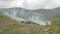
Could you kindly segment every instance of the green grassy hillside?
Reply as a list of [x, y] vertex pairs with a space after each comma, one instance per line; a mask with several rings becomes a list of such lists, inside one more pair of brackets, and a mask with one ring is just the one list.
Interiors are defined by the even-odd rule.
[[48, 19], [52, 21], [52, 25], [49, 26], [49, 25], [43, 27], [33, 23], [30, 23], [28, 20], [28, 23], [24, 22], [20, 22], [13, 20], [10, 18], [4, 15], [3, 16], [0, 12], [0, 34], [45, 34], [45, 31], [42, 29], [47, 28], [49, 29], [48, 33], [49, 31], [49, 34], [60, 34], [60, 19], [57, 18], [59, 17], [52, 17]]
[[47, 17], [49, 21], [50, 20], [52, 22], [52, 26], [51, 24], [50, 29], [51, 34], [60, 34], [60, 15], [55, 15], [57, 16]]
[[6, 16], [0, 14], [0, 34], [44, 34], [44, 32], [41, 26], [40, 26], [36, 24], [31, 23], [31, 24], [20, 22], [13, 20]]

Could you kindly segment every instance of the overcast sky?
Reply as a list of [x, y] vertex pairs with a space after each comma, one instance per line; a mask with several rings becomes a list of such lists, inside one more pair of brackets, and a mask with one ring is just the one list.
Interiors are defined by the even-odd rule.
[[19, 7], [29, 9], [54, 9], [52, 8], [60, 7], [60, 0], [0, 0], [0, 8], [6, 8]]

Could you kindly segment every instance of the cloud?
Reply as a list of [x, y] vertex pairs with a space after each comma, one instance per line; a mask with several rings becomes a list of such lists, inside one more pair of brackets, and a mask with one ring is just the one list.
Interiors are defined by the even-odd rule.
[[[35, 0], [32, 1], [32, 0], [30, 0], [30, 1], [29, 0], [24, 3], [23, 7], [27, 9], [32, 9], [33, 8], [33, 9], [52, 9], [57, 7], [60, 7], [60, 0], [37, 0], [35, 1]], [[28, 1], [29, 1], [29, 2]]]
[[0, 8], [6, 8], [17, 7], [21, 7], [22, 1], [23, 0], [0, 0]]
[[28, 9], [52, 9], [58, 7], [60, 7], [60, 0], [0, 0], [0, 8], [9, 8], [16, 7], [20, 7]]
[[0, 8], [4, 8], [11, 7], [11, 3], [13, 0], [8, 1], [10, 0], [0, 0]]

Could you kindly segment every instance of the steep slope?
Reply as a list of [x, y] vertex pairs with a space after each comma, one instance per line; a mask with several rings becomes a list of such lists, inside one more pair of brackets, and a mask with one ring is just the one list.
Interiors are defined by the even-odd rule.
[[20, 22], [13, 20], [10, 18], [4, 15], [3, 16], [0, 12], [0, 34], [42, 34], [40, 33], [44, 34], [44, 31], [41, 29], [42, 27], [36, 24], [31, 23], [31, 24]]
[[60, 34], [60, 23], [59, 19], [53, 18], [51, 18], [52, 24], [54, 25], [49, 26], [45, 26], [43, 27], [39, 25], [31, 23], [30, 21], [30, 23], [28, 22], [29, 23], [24, 22], [20, 22], [13, 20], [7, 16], [3, 15], [0, 13], [0, 34], [45, 34], [44, 28], [45, 29], [46, 28], [49, 28], [49, 32], [48, 30], [49, 34]]

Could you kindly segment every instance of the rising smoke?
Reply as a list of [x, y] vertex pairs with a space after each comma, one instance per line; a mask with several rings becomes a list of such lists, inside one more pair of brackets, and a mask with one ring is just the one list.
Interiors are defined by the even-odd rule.
[[45, 19], [43, 14], [42, 14], [37, 11], [28, 10], [20, 8], [10, 8], [8, 9], [7, 9], [3, 10], [5, 9], [1, 10], [4, 12], [2, 13], [12, 18], [13, 19], [14, 19], [18, 21], [31, 21], [41, 25], [46, 25], [46, 21], [50, 23], [50, 22]]

